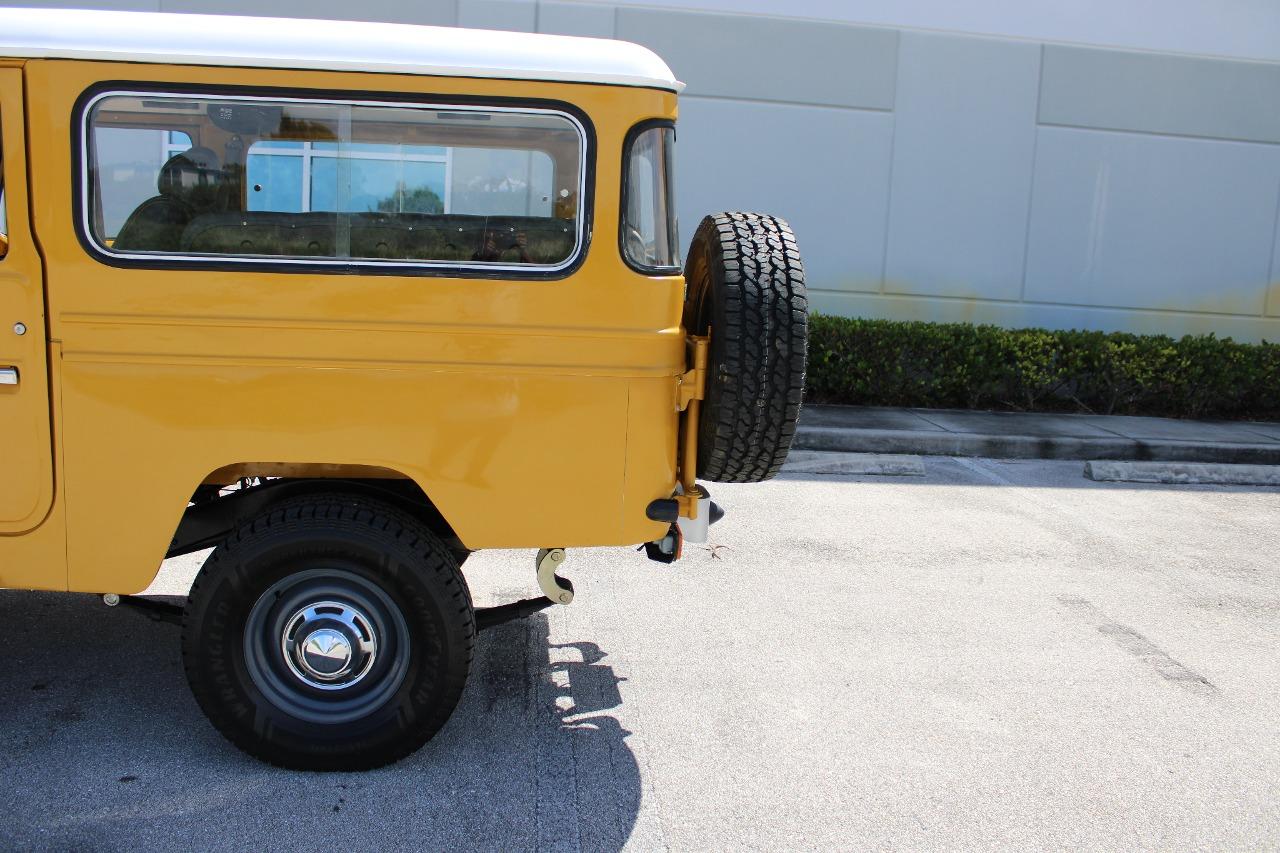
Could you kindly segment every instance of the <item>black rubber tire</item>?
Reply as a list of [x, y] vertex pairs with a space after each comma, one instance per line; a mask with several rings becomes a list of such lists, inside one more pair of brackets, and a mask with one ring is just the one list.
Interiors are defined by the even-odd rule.
[[804, 272], [794, 234], [784, 220], [762, 214], [731, 212], [705, 216], [695, 233], [687, 257], [685, 272], [687, 285], [684, 319], [686, 331], [711, 335], [706, 397], [701, 406], [697, 454], [697, 477], [708, 481], [738, 483], [765, 481], [776, 475], [786, 458], [794, 436], [803, 396], [807, 356], [808, 312]]
[[[215, 728], [240, 749], [271, 764], [294, 769], [337, 771], [365, 770], [392, 763], [419, 749], [445, 724], [460, 698], [471, 663], [476, 632], [471, 596], [451, 552], [425, 525], [396, 508], [364, 497], [328, 493], [285, 500], [244, 524], [216, 548], [194, 581], [183, 616], [182, 660], [194, 697]], [[308, 598], [360, 601], [383, 629], [381, 662], [372, 656], [367, 680], [324, 694], [296, 678], [289, 683], [285, 657], [268, 630], [250, 631], [250, 625], [281, 624], [271, 609]]]

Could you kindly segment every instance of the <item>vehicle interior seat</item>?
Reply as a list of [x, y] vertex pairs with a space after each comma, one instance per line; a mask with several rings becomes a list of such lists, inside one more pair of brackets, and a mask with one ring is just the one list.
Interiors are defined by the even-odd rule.
[[423, 261], [470, 262], [481, 249], [486, 232], [496, 236], [502, 263], [518, 263], [514, 245], [517, 233], [525, 235], [530, 264], [557, 264], [571, 254], [576, 236], [573, 222], [547, 217], [461, 215], [369, 212], [340, 215], [330, 212], [292, 213], [288, 212], [207, 212], [193, 219], [181, 235], [180, 249], [191, 254], [281, 256], [304, 258], [336, 258], [340, 226], [348, 232], [351, 258]]
[[183, 230], [195, 217], [216, 206], [222, 171], [216, 154], [208, 148], [194, 147], [169, 158], [160, 170], [157, 180], [157, 195], [145, 201], [132, 212], [116, 236], [112, 247], [117, 250], [162, 252], [176, 252], [181, 248]]

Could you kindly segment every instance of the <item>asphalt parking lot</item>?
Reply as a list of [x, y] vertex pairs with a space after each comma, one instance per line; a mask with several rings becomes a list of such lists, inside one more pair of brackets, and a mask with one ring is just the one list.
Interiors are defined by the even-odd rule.
[[[295, 848], [568, 850], [1049, 847], [1276, 849], [1280, 835], [1280, 489], [1131, 485], [1086, 481], [1079, 462], [1002, 462], [930, 458], [923, 477], [788, 475], [764, 485], [712, 488], [729, 513], [712, 540], [669, 568], [624, 549], [571, 551], [564, 573], [578, 586], [574, 604], [482, 634], [468, 693], [438, 739], [399, 765], [366, 774], [307, 774], [267, 768], [237, 753], [201, 718], [182, 677], [175, 626], [152, 622], [92, 597], [0, 591], [0, 849], [262, 849]], [[466, 566], [477, 605], [526, 596], [534, 591], [532, 552], [477, 554]], [[168, 563], [153, 592], [181, 595], [200, 561]]]

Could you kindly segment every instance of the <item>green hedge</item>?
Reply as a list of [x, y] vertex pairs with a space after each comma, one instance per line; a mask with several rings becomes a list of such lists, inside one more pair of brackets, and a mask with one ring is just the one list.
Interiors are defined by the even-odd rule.
[[1175, 339], [1167, 336], [1035, 329], [1008, 330], [993, 326], [874, 320], [812, 315], [806, 399], [810, 401], [866, 405], [1150, 415], [1191, 418], [1280, 419], [1280, 344], [1245, 344], [1208, 335]]

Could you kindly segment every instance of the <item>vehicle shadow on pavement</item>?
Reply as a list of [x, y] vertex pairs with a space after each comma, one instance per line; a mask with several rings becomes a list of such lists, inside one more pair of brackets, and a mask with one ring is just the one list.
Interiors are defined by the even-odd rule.
[[549, 618], [542, 614], [481, 633], [467, 691], [451, 720], [428, 746], [396, 765], [367, 773], [302, 773], [270, 767], [246, 757], [223, 740], [204, 719], [187, 690], [179, 659], [178, 629], [121, 608], [107, 609], [96, 596], [0, 590], [0, 622], [5, 636], [0, 691], [0, 849], [95, 849], [136, 848], [268, 849], [318, 844], [392, 848], [618, 850], [627, 841], [637, 820], [642, 792], [639, 766], [618, 720], [606, 712], [622, 705], [618, 679], [601, 648], [590, 642], [551, 643]]

